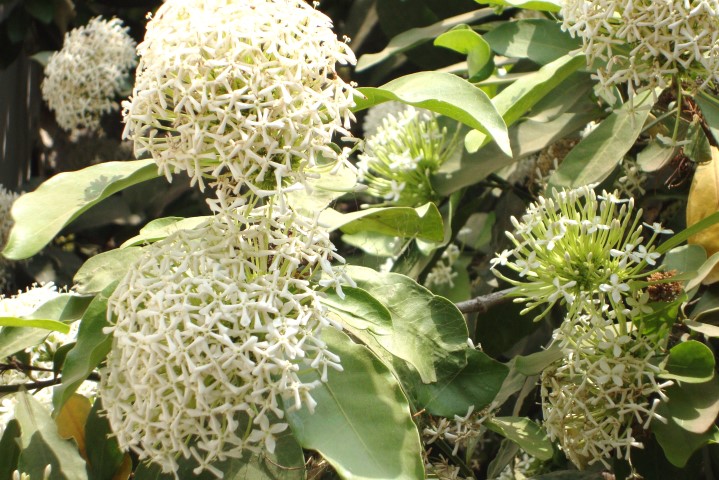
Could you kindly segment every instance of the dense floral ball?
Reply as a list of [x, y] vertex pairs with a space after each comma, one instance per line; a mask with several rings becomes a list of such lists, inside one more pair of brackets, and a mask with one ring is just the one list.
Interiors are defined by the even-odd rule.
[[568, 319], [555, 333], [556, 344], [564, 351], [564, 358], [544, 371], [541, 377], [541, 394], [545, 428], [551, 439], [556, 440], [569, 459], [581, 469], [598, 461], [610, 469], [609, 460], [615, 456], [629, 460], [632, 448], [643, 448], [637, 432], [646, 430], [653, 419], [666, 421], [656, 413], [657, 406], [667, 398], [663, 391], [673, 383], [659, 379], [662, 362], [665, 358], [668, 336], [664, 333], [648, 336], [640, 333], [639, 329], [631, 324], [625, 329], [611, 319], [601, 316], [582, 315], [574, 319]]
[[361, 179], [367, 184], [369, 193], [398, 205], [417, 206], [437, 199], [429, 178], [456, 150], [458, 137], [449, 134], [446, 128], [440, 126], [437, 115], [429, 111], [408, 106], [386, 114], [380, 122], [370, 117], [370, 124], [365, 126], [366, 130], [375, 131], [366, 140], [363, 154], [359, 156], [358, 168]]
[[202, 188], [204, 175], [229, 183], [238, 191], [245, 186], [262, 197], [304, 180], [304, 170], [322, 161], [337, 161], [339, 155], [329, 145], [335, 133], [349, 135], [350, 108], [354, 103], [354, 89], [337, 76], [335, 64], [355, 63], [355, 57], [347, 45], [336, 38], [329, 18], [301, 0], [177, 0], [166, 2], [148, 24], [145, 39], [137, 48], [141, 58], [132, 97], [125, 105], [125, 136], [134, 140], [136, 155], [151, 155], [168, 178], [172, 172], [186, 171]]
[[54, 111], [59, 125], [64, 129], [74, 133], [84, 128], [94, 130], [98, 128], [101, 115], [117, 109], [118, 105], [113, 99], [120, 92], [129, 72], [136, 64], [135, 43], [119, 19], [104, 20], [100, 17], [95, 17], [86, 25], [66, 33], [62, 49], [52, 55], [45, 69], [45, 79], [42, 85], [42, 93], [50, 109]]
[[[554, 191], [551, 196], [540, 197], [536, 203], [531, 204], [520, 220], [510, 217], [516, 231], [506, 233], [515, 246], [498, 254], [491, 262], [494, 273], [517, 287], [514, 293], [520, 301], [527, 301], [525, 312], [538, 307], [545, 308], [536, 319], [543, 318], [556, 303], [566, 304], [571, 316], [584, 312], [602, 312], [609, 308], [620, 317], [624, 317], [627, 303], [639, 302], [637, 283], [645, 280], [649, 268], [656, 268], [660, 256], [653, 245], [659, 233], [672, 233], [658, 224], [646, 225], [652, 232], [648, 239], [643, 238], [645, 229], [641, 222], [641, 210], [635, 211], [633, 199], [621, 199], [614, 193], [604, 192], [599, 196], [592, 188], [584, 186], [574, 190]], [[509, 278], [499, 271], [498, 266], [507, 266], [519, 278]]]
[[563, 27], [572, 35], [582, 38], [584, 51], [590, 64], [596, 60], [600, 60], [597, 75], [602, 85], [609, 94], [612, 86], [627, 82], [631, 90], [639, 91], [657, 86], [662, 88], [671, 83], [671, 77], [677, 74], [692, 77], [701, 88], [719, 80], [719, 3], [715, 0], [671, 0], [622, 2], [602, 0], [565, 0], [562, 4]]
[[241, 456], [244, 450], [275, 449], [275, 434], [286, 429], [279, 399], [284, 398], [295, 408], [315, 408], [310, 392], [319, 382], [299, 379], [299, 371], [317, 370], [319, 378], [326, 381], [327, 368], [341, 369], [338, 357], [326, 349], [319, 336], [322, 329], [330, 325], [312, 277], [326, 266], [331, 244], [309, 231], [294, 227], [293, 215], [263, 211], [238, 217], [236, 226], [217, 215], [196, 230], [180, 231], [148, 248], [146, 254], [131, 268], [108, 301], [114, 344], [101, 380], [101, 395], [113, 430], [122, 448], [131, 448], [142, 458], [157, 462], [166, 473], [176, 471], [178, 454], [197, 461], [197, 472], [207, 469], [221, 476], [211, 465], [212, 461]]

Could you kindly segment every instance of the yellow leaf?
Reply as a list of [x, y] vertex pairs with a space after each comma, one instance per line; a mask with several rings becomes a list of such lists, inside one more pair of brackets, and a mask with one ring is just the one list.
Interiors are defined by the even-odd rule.
[[129, 454], [125, 454], [123, 461], [118, 472], [114, 475], [112, 480], [128, 480], [132, 472], [132, 462]]
[[[719, 149], [711, 146], [712, 160], [697, 166], [689, 193], [686, 214], [687, 226], [690, 226], [719, 210]], [[700, 245], [705, 248], [708, 257], [719, 251], [719, 224], [716, 224], [690, 237], [687, 243]], [[719, 264], [703, 279], [702, 284], [710, 284], [719, 281]]]
[[57, 425], [59, 435], [63, 438], [68, 439], [73, 438], [77, 444], [79, 452], [83, 459], [87, 460], [85, 437], [85, 427], [91, 408], [90, 400], [83, 396], [78, 394], [73, 394], [64, 405], [56, 417], [55, 421]]

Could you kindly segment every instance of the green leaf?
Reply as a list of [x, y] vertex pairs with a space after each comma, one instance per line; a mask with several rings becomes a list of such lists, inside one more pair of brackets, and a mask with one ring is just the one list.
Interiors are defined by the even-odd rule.
[[[424, 475], [420, 437], [412, 418], [408, 402], [396, 380], [385, 366], [363, 346], [353, 344], [345, 334], [333, 329], [325, 329], [322, 336], [329, 348], [341, 358], [343, 371], [330, 370], [327, 382], [320, 384], [310, 392], [317, 404], [313, 415], [305, 408], [293, 411], [286, 409], [286, 417], [293, 433], [303, 448], [318, 451], [334, 468], [341, 478], [349, 480], [402, 478], [413, 479], [423, 479]], [[318, 372], [312, 372], [305, 375], [305, 381], [319, 380]]]
[[692, 97], [695, 102], [699, 105], [702, 114], [708, 125], [713, 137], [714, 137], [715, 142], [719, 143], [719, 99], [704, 91], [700, 91], [698, 94]]
[[355, 71], [360, 72], [380, 63], [385, 60], [397, 54], [401, 53], [433, 39], [444, 32], [457, 25], [474, 22], [483, 18], [489, 17], [494, 14], [494, 10], [490, 8], [484, 8], [482, 9], [473, 11], [442, 20], [429, 26], [417, 28], [413, 28], [399, 34], [392, 38], [387, 46], [381, 51], [377, 53], [362, 55], [359, 59], [356, 66]]
[[[47, 319], [69, 323], [80, 319], [91, 300], [91, 297], [68, 294], [62, 294], [40, 306], [36, 311], [26, 317], [30, 319], [36, 319], [43, 320]], [[31, 346], [41, 343], [48, 334], [47, 331], [32, 328], [10, 327], [2, 327], [0, 331], [0, 359], [4, 358]]]
[[344, 298], [339, 297], [335, 291], [327, 291], [322, 301], [330, 310], [341, 317], [344, 328], [349, 328], [352, 332], [365, 331], [374, 336], [384, 336], [392, 334], [392, 318], [389, 310], [362, 288], [348, 287], [343, 287]]
[[557, 347], [550, 347], [548, 349], [525, 356], [515, 356], [514, 368], [519, 372], [527, 376], [538, 375], [546, 368], [553, 363], [562, 358], [563, 354], [562, 350]]
[[409, 237], [414, 237], [433, 242], [441, 242], [444, 238], [444, 229], [441, 215], [433, 203], [429, 203], [423, 206], [415, 208], [407, 207], [384, 207], [370, 208], [344, 214], [332, 209], [326, 209], [320, 215], [320, 222], [330, 230], [340, 229], [344, 232], [351, 234], [363, 232], [374, 232], [392, 236]]
[[88, 259], [77, 272], [74, 277], [74, 282], [76, 291], [86, 294], [99, 292], [103, 290], [112, 283], [121, 279], [132, 265], [134, 265], [143, 253], [143, 249], [138, 247], [130, 247], [111, 250], [94, 256]]
[[85, 427], [85, 435], [87, 458], [89, 469], [89, 480], [113, 480], [115, 474], [119, 471], [125, 457], [125, 453], [119, 449], [117, 440], [112, 434], [111, 428], [106, 416], [101, 414], [102, 408], [101, 399], [96, 399], [88, 417]]
[[700, 342], [694, 340], [690, 340], [678, 344], [670, 349], [668, 360], [665, 368], [668, 372], [662, 374], [661, 377], [688, 383], [704, 383], [711, 379], [714, 375], [715, 362], [713, 353], [707, 346]]
[[704, 279], [712, 272], [714, 268], [719, 262], [719, 251], [707, 259], [696, 271], [696, 275], [687, 282], [685, 286], [685, 291], [690, 291], [699, 286]]
[[56, 425], [49, 413], [38, 401], [22, 391], [18, 396], [18, 404], [16, 408], [16, 417], [21, 427], [21, 444], [22, 450], [18, 464], [18, 470], [27, 474], [32, 478], [42, 478], [47, 465], [51, 465], [53, 479], [77, 480], [87, 480], [86, 466], [78, 451], [75, 443], [61, 438], [58, 433]]
[[715, 338], [719, 338], [719, 326], [714, 325], [706, 323], [699, 322], [692, 320], [685, 320], [684, 323], [686, 326], [692, 330], [707, 336]]
[[505, 437], [519, 445], [528, 454], [542, 460], [548, 460], [552, 458], [553, 454], [552, 444], [544, 430], [539, 426], [527, 418], [523, 417], [490, 417], [485, 424], [487, 428]]
[[690, 244], [677, 247], [672, 249], [665, 254], [662, 264], [667, 271], [674, 270], [678, 272], [692, 272], [697, 270], [705, 262], [707, 258], [705, 249], [698, 245]]
[[709, 431], [702, 433], [693, 433], [682, 428], [670, 418], [666, 416], [667, 412], [663, 410], [662, 405], [657, 408], [657, 413], [669, 419], [667, 424], [655, 419], [651, 424], [651, 429], [662, 449], [668, 461], [673, 465], [680, 468], [684, 467], [693, 454], [703, 446], [711, 442], [717, 442], [719, 439], [719, 428], [713, 426]]
[[112, 343], [112, 336], [103, 332], [104, 327], [109, 326], [107, 319], [107, 300], [117, 284], [112, 284], [104, 290], [93, 299], [81, 321], [75, 346], [68, 352], [63, 366], [62, 383], [53, 390], [53, 403], [57, 411], [87, 378], [106, 356], [110, 351]]
[[576, 146], [572, 149], [549, 179], [549, 188], [574, 188], [602, 181], [611, 173], [618, 163], [631, 148], [641, 132], [650, 110], [652, 92], [648, 91], [635, 95], [633, 104], [627, 103], [618, 110], [612, 113]]
[[664, 391], [670, 399], [659, 408], [666, 407], [666, 414], [661, 414], [666, 418], [671, 418], [679, 427], [690, 432], [698, 434], [706, 432], [714, 423], [719, 412], [719, 380], [714, 376], [710, 381], [702, 383], [685, 383], [669, 387]]
[[499, 391], [509, 371], [508, 367], [475, 349], [467, 349], [467, 364], [462, 368], [442, 377], [435, 383], [416, 385], [416, 389], [419, 405], [431, 414], [451, 418], [455, 415], [465, 415], [471, 405], [478, 411], [491, 403]]
[[670, 161], [676, 154], [676, 147], [665, 144], [655, 137], [654, 139], [650, 140], [646, 147], [637, 154], [637, 163], [641, 170], [647, 172], [654, 172], [660, 169]]
[[[585, 65], [584, 55], [564, 56], [544, 66], [534, 73], [525, 76], [511, 84], [492, 99], [493, 104], [501, 115], [507, 125], [512, 125], [525, 114], [544, 97], [552, 91], [569, 76]], [[485, 133], [476, 130], [468, 133], [465, 139], [465, 147], [471, 153], [475, 152], [489, 141]]]
[[0, 479], [7, 480], [12, 479], [12, 474], [17, 468], [18, 461], [21, 450], [19, 441], [21, 433], [18, 421], [12, 418], [6, 425], [0, 441], [0, 467]]
[[467, 56], [468, 73], [470, 78], [475, 77], [490, 60], [492, 57], [492, 52], [488, 43], [480, 35], [467, 25], [458, 25], [449, 31], [444, 33], [435, 39], [434, 45], [450, 49], [458, 52]]
[[18, 327], [35, 328], [59, 332], [67, 334], [71, 329], [67, 324], [53, 320], [41, 319], [28, 319], [17, 317], [0, 317], [0, 327]]
[[14, 202], [11, 212], [15, 223], [2, 254], [10, 259], [18, 260], [27, 258], [37, 253], [46, 245], [67, 225], [94, 205], [113, 194], [135, 184], [157, 177], [157, 168], [153, 160], [136, 160], [138, 161], [106, 162], [77, 171], [57, 174], [42, 184], [34, 191], [23, 195]]
[[288, 201], [296, 211], [300, 211], [311, 217], [317, 212], [322, 211], [326, 208], [335, 200], [346, 193], [354, 191], [357, 186], [357, 174], [343, 163], [338, 170], [336, 166], [331, 165], [315, 168], [306, 172], [308, 176], [306, 180], [307, 188], [292, 191], [287, 193]]
[[506, 155], [512, 155], [506, 124], [498, 110], [483, 91], [466, 80], [448, 73], [430, 71], [410, 74], [392, 81], [378, 88], [360, 88], [366, 99], [357, 100], [357, 111], [390, 100], [395, 100], [439, 113], [471, 127], [492, 138]]
[[458, 369], [466, 365], [466, 356], [468, 332], [464, 318], [454, 304], [443, 298], [435, 295], [406, 276], [394, 273], [380, 273], [370, 269], [359, 267], [349, 267], [347, 271], [360, 288], [365, 290], [386, 307], [392, 316], [393, 334], [389, 339], [382, 337], [378, 339], [386, 349], [412, 366], [419, 374], [424, 383], [436, 382], [439, 378], [438, 371], [447, 370], [447, 365], [453, 365]]
[[541, 65], [549, 63], [580, 47], [582, 42], [579, 38], [572, 38], [567, 32], [562, 31], [561, 24], [555, 21], [543, 19], [530, 19], [503, 23], [484, 35], [484, 39], [489, 43], [495, 52], [506, 57], [527, 58]]
[[690, 125], [686, 137], [686, 139], [689, 143], [683, 147], [684, 149], [684, 154], [690, 159], [696, 163], [704, 163], [712, 160], [712, 155], [709, 141], [706, 136], [702, 127], [701, 122], [698, 121]]
[[557, 0], [475, 0], [477, 3], [497, 5], [507, 7], [513, 7], [531, 10], [554, 12], [559, 12], [562, 4]]
[[123, 249], [130, 247], [159, 241], [180, 230], [191, 230], [196, 228], [206, 222], [212, 217], [210, 216], [199, 216], [186, 218], [180, 217], [166, 217], [157, 219], [150, 222], [144, 227], [140, 231], [138, 235], [127, 240], [120, 246]]

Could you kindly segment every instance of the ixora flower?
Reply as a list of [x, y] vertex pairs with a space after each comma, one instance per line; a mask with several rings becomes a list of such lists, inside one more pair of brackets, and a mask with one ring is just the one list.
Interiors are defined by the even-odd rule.
[[603, 0], [565, 0], [562, 4], [560, 13], [563, 18], [563, 28], [572, 35], [582, 38], [584, 52], [590, 65], [597, 60], [601, 61], [596, 75], [607, 93], [613, 86], [627, 82], [630, 90], [640, 91], [655, 87], [666, 87], [675, 75], [696, 80], [701, 89], [719, 78], [719, 5], [716, 1], [674, 0], [621, 2]]
[[354, 103], [355, 89], [337, 76], [335, 65], [355, 62], [354, 55], [345, 42], [339, 41], [333, 32], [331, 19], [301, 0], [175, 0], [164, 3], [148, 24], [145, 39], [137, 48], [141, 59], [132, 96], [124, 105], [126, 128], [123, 136], [134, 140], [136, 156], [150, 155], [169, 179], [171, 174], [184, 171], [203, 189], [205, 176], [230, 184], [237, 194], [244, 186], [262, 197], [304, 180], [305, 170], [323, 162], [345, 161], [345, 155], [337, 153], [331, 146], [334, 133], [349, 136], [349, 122], [354, 118], [350, 110]]
[[[212, 461], [240, 457], [245, 450], [275, 449], [275, 435], [287, 428], [280, 400], [295, 408], [315, 409], [311, 390], [327, 378], [328, 368], [341, 370], [340, 360], [320, 339], [320, 331], [331, 324], [319, 299], [320, 294], [313, 281], [316, 271], [326, 268], [331, 251], [326, 239], [304, 228], [295, 214], [266, 211], [238, 214], [235, 225], [218, 215], [197, 229], [180, 231], [152, 245], [121, 281], [108, 302], [114, 344], [102, 376], [100, 393], [111, 425], [120, 445], [160, 465], [165, 472], [176, 472], [178, 455], [196, 460], [196, 473], [206, 469], [221, 477]], [[299, 377], [299, 371], [317, 371], [319, 380], [308, 381]]]
[[367, 192], [397, 205], [418, 206], [435, 199], [436, 195], [430, 183], [430, 177], [454, 152], [458, 144], [457, 135], [449, 136], [446, 127], [440, 127], [437, 115], [432, 112], [408, 106], [396, 113], [388, 113], [374, 134], [366, 139], [364, 153], [359, 156], [358, 168], [361, 178], [368, 186]]
[[113, 99], [121, 90], [129, 71], [136, 65], [135, 43], [120, 20], [116, 18], [105, 20], [100, 17], [95, 17], [86, 25], [66, 33], [62, 49], [52, 55], [45, 69], [45, 79], [42, 84], [42, 93], [50, 109], [54, 111], [59, 125], [64, 129], [74, 134], [83, 128], [94, 130], [98, 128], [101, 115], [118, 109], [118, 105]]
[[[520, 220], [510, 217], [516, 232], [506, 232], [515, 247], [500, 253], [491, 261], [494, 274], [516, 286], [513, 295], [520, 297], [515, 301], [528, 303], [524, 313], [541, 306], [546, 308], [535, 318], [540, 319], [557, 303], [568, 305], [570, 317], [583, 311], [596, 312], [610, 308], [620, 319], [626, 316], [625, 300], [639, 301], [640, 293], [634, 282], [647, 278], [649, 267], [655, 267], [659, 256], [653, 245], [659, 233], [668, 233], [658, 224], [651, 226], [652, 236], [644, 242], [641, 209], [635, 212], [633, 199], [620, 199], [613, 193], [604, 192], [598, 196], [591, 187], [586, 186], [573, 190], [553, 191], [551, 198], [539, 197], [538, 201], [530, 205]], [[497, 270], [498, 266], [505, 266], [516, 273], [519, 278], [508, 278]]]
[[555, 333], [555, 341], [564, 353], [564, 358], [543, 371], [541, 378], [541, 393], [544, 424], [551, 439], [556, 440], [572, 462], [580, 469], [599, 461], [610, 469], [608, 461], [613, 457], [630, 459], [631, 449], [643, 447], [635, 432], [646, 430], [652, 420], [665, 421], [656, 411], [657, 406], [667, 399], [664, 390], [672, 385], [671, 381], [662, 382], [658, 377], [666, 354], [668, 334], [642, 335], [635, 326], [625, 330], [610, 318], [596, 315], [581, 315], [573, 320], [567, 320]]

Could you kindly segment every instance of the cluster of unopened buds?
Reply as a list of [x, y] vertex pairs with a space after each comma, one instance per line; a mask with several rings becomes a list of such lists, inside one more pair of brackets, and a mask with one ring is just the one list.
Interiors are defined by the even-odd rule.
[[[113, 345], [100, 385], [103, 404], [120, 447], [133, 449], [141, 459], [155, 462], [166, 472], [177, 472], [179, 455], [194, 461], [196, 474], [206, 469], [221, 478], [222, 474], [212, 463], [263, 449], [273, 453], [277, 435], [289, 427], [283, 420], [285, 409], [315, 408], [312, 390], [327, 379], [330, 370], [342, 371], [341, 361], [319, 337], [324, 327], [342, 328], [329, 319], [320, 300], [323, 291], [332, 287], [342, 296], [341, 283], [352, 282], [332, 263], [343, 262], [318, 219], [294, 208], [287, 192], [306, 188], [307, 171], [321, 164], [341, 165], [346, 158], [329, 145], [335, 134], [347, 135], [355, 90], [333, 73], [336, 63], [354, 63], [352, 51], [332, 33], [330, 19], [302, 0], [173, 0], [163, 4], [148, 24], [146, 38], [138, 47], [140, 59], [133, 95], [125, 104], [126, 136], [134, 141], [136, 154], [151, 156], [169, 180], [173, 173], [185, 172], [198, 187], [212, 186], [216, 197], [207, 201], [215, 214], [193, 230], [181, 230], [145, 248], [145, 253], [120, 282], [108, 301]], [[300, 372], [316, 371], [320, 380], [307, 380]]]
[[659, 234], [672, 233], [657, 224], [641, 224], [641, 210], [635, 211], [633, 200], [619, 198], [616, 192], [603, 192], [599, 195], [589, 186], [573, 190], [553, 191], [551, 197], [541, 197], [529, 207], [521, 219], [511, 218], [515, 231], [507, 234], [515, 247], [497, 255], [491, 264], [496, 275], [514, 285], [513, 295], [528, 305], [524, 312], [540, 309], [537, 320], [546, 316], [555, 305], [564, 305], [567, 311], [565, 319], [554, 335], [554, 345], [562, 351], [562, 358], [543, 371], [541, 379], [541, 392], [545, 426], [551, 438], [557, 440], [569, 459], [581, 468], [598, 461], [608, 466], [609, 457], [629, 458], [631, 447], [642, 447], [634, 432], [635, 424], [646, 430], [653, 419], [664, 420], [655, 413], [658, 404], [667, 398], [663, 391], [672, 383], [659, 380], [667, 350], [667, 332], [661, 330], [650, 334], [645, 331], [645, 322], [652, 314], [649, 291], [644, 289], [647, 279], [663, 274], [657, 266], [660, 255], [654, 246]]

